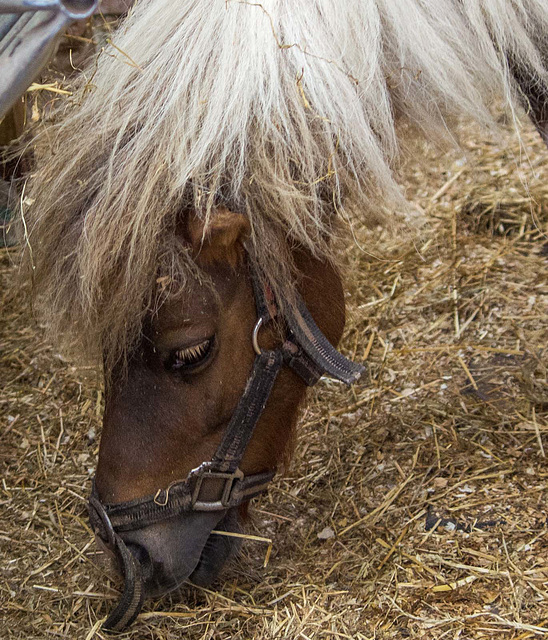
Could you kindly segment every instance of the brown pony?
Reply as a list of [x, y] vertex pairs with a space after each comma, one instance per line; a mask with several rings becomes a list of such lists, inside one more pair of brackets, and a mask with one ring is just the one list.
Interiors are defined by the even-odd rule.
[[547, 138], [547, 65], [548, 7], [544, 0], [381, 0], [377, 2], [316, 0], [256, 3], [192, 0], [174, 6], [167, 0], [143, 0], [91, 72], [85, 75], [75, 104], [47, 134], [49, 148], [36, 171], [23, 212], [27, 263], [52, 334], [74, 352], [103, 362], [107, 392], [97, 474], [91, 501], [91, 518], [98, 535], [116, 552], [127, 582], [122, 601], [107, 625], [120, 630], [136, 616], [144, 596], [169, 592], [186, 580], [209, 585], [235, 546], [233, 538], [210, 535], [213, 528], [237, 531], [249, 498], [262, 490], [288, 451], [306, 388], [326, 372], [350, 383], [360, 372], [333, 350], [344, 328], [344, 296], [333, 247], [342, 221], [403, 200], [391, 168], [398, 149], [395, 112], [434, 136], [446, 133], [454, 115], [467, 115], [496, 130], [487, 106], [497, 95], [512, 111], [525, 102], [540, 132]]

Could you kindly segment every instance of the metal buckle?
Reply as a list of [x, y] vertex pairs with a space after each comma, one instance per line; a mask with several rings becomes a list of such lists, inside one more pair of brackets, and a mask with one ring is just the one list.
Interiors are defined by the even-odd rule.
[[[193, 491], [191, 504], [193, 510], [200, 511], [214, 511], [223, 510], [227, 508], [230, 502], [232, 491], [237, 481], [242, 480], [244, 476], [243, 472], [239, 469], [232, 473], [227, 473], [204, 470], [196, 474], [196, 484]], [[204, 480], [224, 480], [225, 482], [220, 500], [214, 500], [210, 501], [204, 500], [200, 500], [200, 494]]]

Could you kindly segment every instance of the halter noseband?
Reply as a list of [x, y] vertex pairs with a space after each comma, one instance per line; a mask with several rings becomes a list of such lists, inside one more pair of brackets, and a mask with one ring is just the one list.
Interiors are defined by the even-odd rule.
[[278, 315], [279, 311], [270, 287], [262, 285], [257, 275], [252, 273], [252, 277], [257, 313], [257, 321], [251, 338], [256, 356], [251, 374], [222, 439], [211, 461], [205, 462], [190, 472], [186, 479], [175, 483], [151, 496], [116, 504], [102, 504], [94, 482], [89, 502], [90, 521], [95, 532], [115, 554], [120, 564], [125, 582], [122, 598], [103, 625], [104, 630], [118, 632], [130, 625], [140, 612], [144, 598], [140, 565], [128, 549], [119, 534], [151, 525], [187, 512], [198, 511], [221, 511], [235, 507], [263, 492], [275, 474], [275, 470], [245, 476], [239, 466], [273, 388], [277, 375], [284, 364], [297, 373], [307, 386], [313, 386], [324, 373], [349, 385], [355, 382], [364, 371], [364, 367], [347, 359], [332, 346], [316, 324], [302, 299], [297, 295], [296, 306], [283, 311], [287, 330], [285, 340], [281, 346], [272, 350], [262, 350], [257, 342], [260, 329]]

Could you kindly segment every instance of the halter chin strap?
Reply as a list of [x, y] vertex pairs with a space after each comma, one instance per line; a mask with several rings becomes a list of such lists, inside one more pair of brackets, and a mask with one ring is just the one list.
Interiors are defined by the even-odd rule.
[[143, 602], [143, 589], [140, 565], [127, 548], [119, 534], [151, 525], [191, 511], [222, 511], [238, 506], [264, 491], [275, 474], [275, 470], [246, 475], [238, 468], [268, 400], [278, 374], [284, 364], [293, 370], [309, 386], [313, 386], [324, 373], [347, 384], [355, 382], [364, 371], [364, 367], [347, 359], [332, 346], [316, 324], [302, 299], [298, 296], [296, 307], [283, 313], [283, 319], [287, 327], [286, 338], [281, 346], [273, 350], [261, 350], [258, 343], [258, 334], [261, 327], [275, 319], [279, 311], [270, 287], [262, 285], [256, 273], [252, 277], [258, 318], [253, 335], [253, 345], [257, 355], [244, 391], [212, 460], [191, 471], [186, 479], [172, 484], [155, 495], [115, 504], [102, 504], [94, 482], [89, 504], [90, 521], [95, 532], [115, 554], [119, 562], [125, 582], [121, 600], [105, 621], [103, 629], [117, 633], [131, 624], [139, 613]]

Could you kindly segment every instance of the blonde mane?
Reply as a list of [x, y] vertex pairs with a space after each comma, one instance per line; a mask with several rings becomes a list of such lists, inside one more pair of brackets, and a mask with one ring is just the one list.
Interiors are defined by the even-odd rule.
[[207, 221], [219, 203], [248, 216], [252, 227], [249, 251], [278, 292], [292, 288], [291, 244], [299, 243], [321, 256], [331, 257], [329, 238], [335, 218], [365, 213], [368, 202], [395, 201], [402, 197], [392, 169], [398, 150], [394, 114], [402, 115], [430, 135], [447, 129], [452, 116], [470, 116], [487, 126], [494, 126], [487, 106], [497, 97], [514, 106], [516, 95], [505, 56], [509, 55], [540, 81], [548, 83], [548, 73], [540, 52], [548, 52], [548, 2], [539, 0], [265, 0], [259, 3], [238, 0], [141, 0], [99, 59], [96, 72], [83, 79], [79, 97], [47, 135], [52, 147], [35, 172], [29, 193], [32, 206], [24, 212], [36, 289], [42, 300], [50, 328], [58, 338], [75, 336], [86, 354], [106, 354], [112, 363], [138, 336], [144, 315], [157, 303], [157, 278], [167, 275], [180, 288], [196, 268], [187, 250], [174, 233], [179, 219], [193, 209]]

